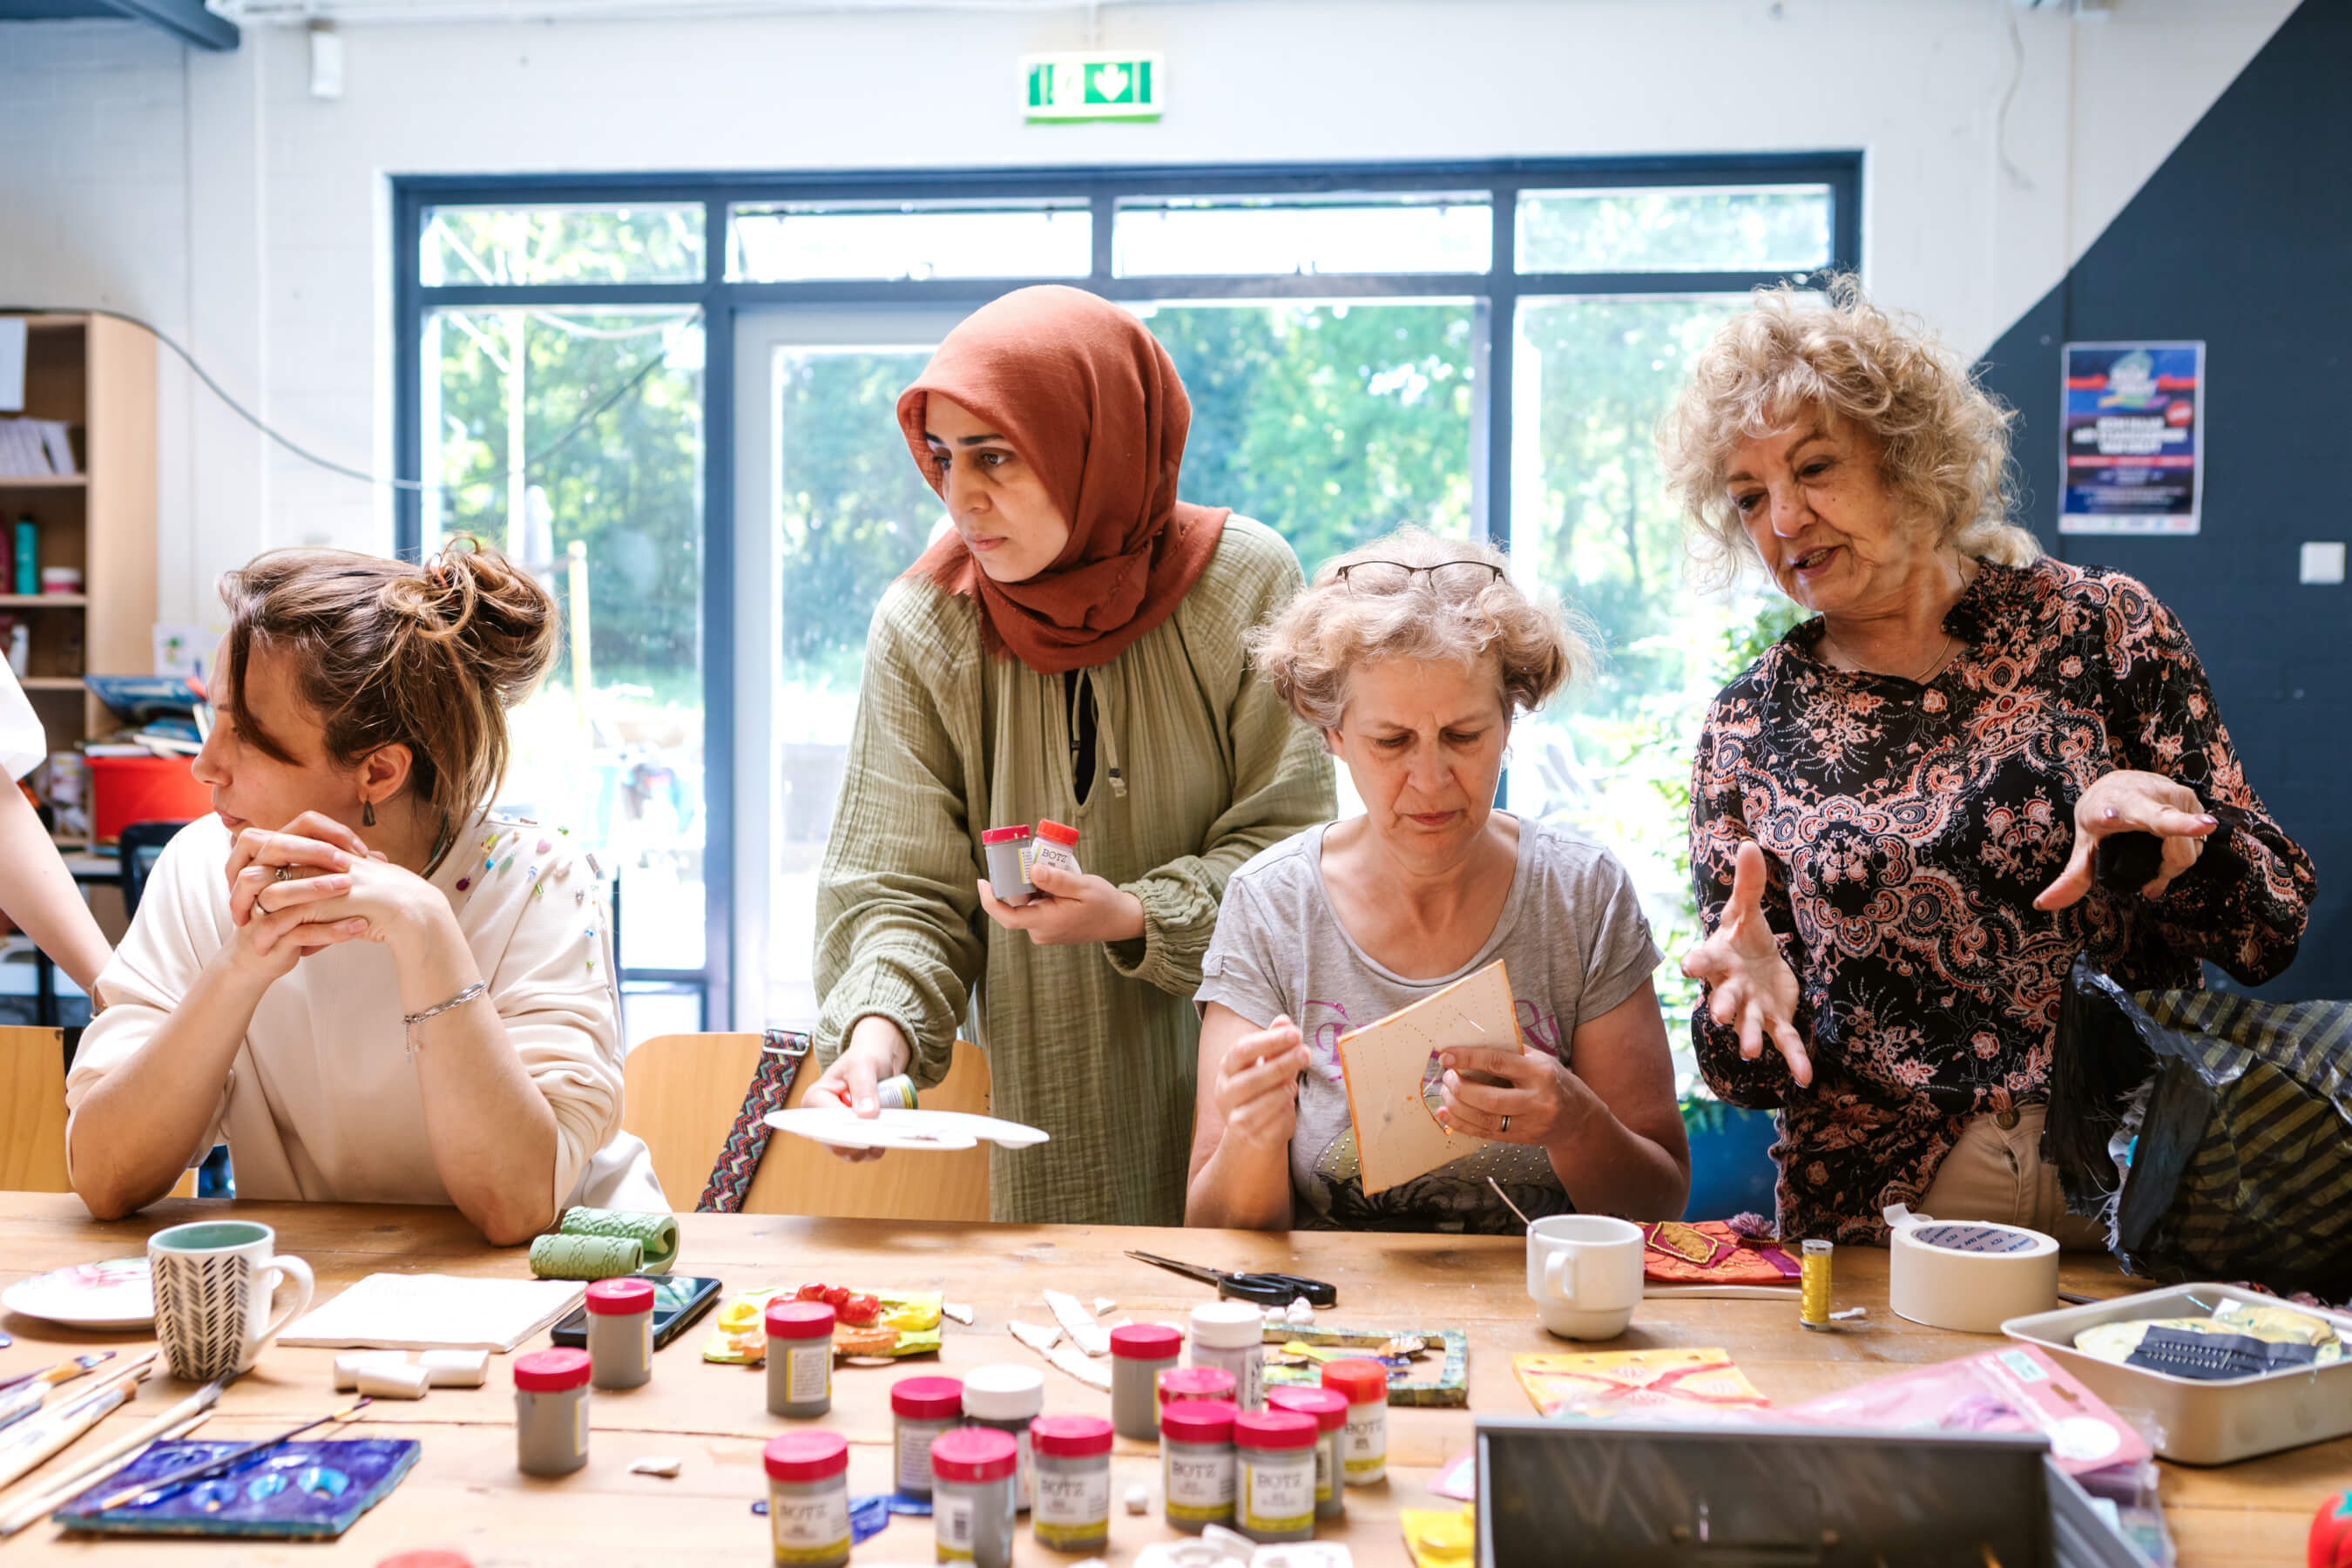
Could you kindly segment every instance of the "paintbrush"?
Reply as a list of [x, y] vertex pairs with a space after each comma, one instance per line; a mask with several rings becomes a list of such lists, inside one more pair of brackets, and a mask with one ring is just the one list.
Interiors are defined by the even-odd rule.
[[1489, 1176], [1487, 1180], [1490, 1186], [1503, 1202], [1525, 1226], [1531, 1226], [1532, 1222], [1507, 1195], [1493, 1177]]
[[18, 1429], [23, 1436], [0, 1456], [0, 1486], [10, 1484], [46, 1462], [48, 1458], [68, 1446], [128, 1399], [145, 1373], [143, 1368], [126, 1372], [102, 1387], [71, 1403], [47, 1412]]
[[116, 1352], [96, 1352], [54, 1364], [18, 1381], [26, 1385], [0, 1401], [0, 1427], [6, 1427], [40, 1408], [53, 1387], [75, 1379], [113, 1357]]
[[218, 1382], [207, 1384], [170, 1409], [39, 1485], [39, 1496], [19, 1500], [0, 1519], [0, 1538], [11, 1535], [62, 1505], [79, 1491], [96, 1485], [130, 1456], [154, 1441], [167, 1440], [183, 1435], [190, 1426], [207, 1417], [224, 1385]]
[[17, 1390], [35, 1379], [53, 1374], [61, 1365], [77, 1364], [86, 1367], [93, 1367], [114, 1356], [117, 1352], [110, 1351], [89, 1352], [68, 1363], [60, 1363], [22, 1373], [0, 1383], [0, 1394], [5, 1394]]
[[372, 1403], [372, 1398], [364, 1395], [345, 1407], [301, 1424], [275, 1436], [250, 1443], [216, 1458], [198, 1462], [109, 1495], [97, 1507], [100, 1512], [125, 1506], [138, 1499], [158, 1495], [191, 1481], [207, 1479], [234, 1468], [256, 1455], [282, 1445], [303, 1433], [326, 1424], [345, 1420]]

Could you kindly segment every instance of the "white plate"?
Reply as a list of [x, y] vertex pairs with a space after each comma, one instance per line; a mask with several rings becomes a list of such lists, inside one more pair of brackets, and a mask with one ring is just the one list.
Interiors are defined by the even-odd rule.
[[19, 1281], [0, 1293], [0, 1305], [14, 1312], [65, 1325], [90, 1329], [126, 1329], [144, 1327], [153, 1322], [154, 1310], [149, 1260], [142, 1256], [110, 1259], [62, 1268]]
[[769, 1126], [839, 1148], [952, 1151], [971, 1149], [983, 1138], [1008, 1147], [1026, 1147], [1047, 1141], [1048, 1135], [1040, 1130], [991, 1117], [965, 1113], [912, 1109], [884, 1109], [874, 1118], [860, 1118], [833, 1108], [805, 1106], [770, 1113], [765, 1119]]

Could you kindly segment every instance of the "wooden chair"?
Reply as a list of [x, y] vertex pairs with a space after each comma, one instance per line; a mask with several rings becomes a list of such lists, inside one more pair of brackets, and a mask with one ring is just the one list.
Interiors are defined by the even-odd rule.
[[[989, 1217], [988, 1144], [952, 1152], [893, 1152], [878, 1161], [850, 1163], [813, 1141], [780, 1132], [772, 1138], [742, 1206], [744, 1213], [889, 1219], [986, 1221]], [[642, 1042], [627, 1058], [623, 1127], [646, 1141], [666, 1194], [675, 1210], [688, 1211], [701, 1193], [758, 1065], [762, 1037], [753, 1032], [668, 1035]], [[988, 1113], [992, 1100], [985, 1054], [969, 1042], [958, 1040], [946, 1079], [920, 1095], [923, 1108]], [[803, 1065], [789, 1101], [797, 1107], [821, 1073], [813, 1059]]]
[[[0, 1190], [64, 1193], [71, 1191], [66, 1163], [67, 1110], [63, 1031], [55, 1027], [0, 1026]], [[194, 1195], [195, 1173], [190, 1170], [173, 1189], [173, 1195]]]

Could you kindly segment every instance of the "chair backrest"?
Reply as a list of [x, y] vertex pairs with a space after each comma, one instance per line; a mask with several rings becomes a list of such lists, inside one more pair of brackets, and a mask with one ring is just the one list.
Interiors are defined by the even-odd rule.
[[66, 1105], [63, 1032], [52, 1027], [0, 1026], [0, 1190], [61, 1192], [69, 1191], [65, 1162]]
[[[758, 1065], [762, 1037], [750, 1032], [660, 1036], [639, 1044], [627, 1058], [623, 1127], [646, 1142], [659, 1179], [674, 1209], [689, 1210], [703, 1189]], [[920, 1220], [985, 1221], [989, 1216], [988, 1148], [985, 1142], [974, 1150], [946, 1152], [894, 1152], [877, 1161], [852, 1164], [811, 1140], [779, 1132], [770, 1142], [742, 1208], [746, 1213]], [[988, 1113], [992, 1099], [985, 1053], [968, 1042], [957, 1041], [946, 1079], [919, 1097], [924, 1108]], [[804, 1064], [789, 1102], [798, 1106], [820, 1074], [813, 1060]]]
[[[0, 1191], [70, 1192], [65, 1156], [68, 1117], [65, 1097], [66, 1058], [64, 1031], [54, 1027], [0, 1026]], [[190, 1169], [172, 1189], [173, 1196], [195, 1196], [196, 1173]]]
[[127, 824], [121, 828], [119, 838], [121, 889], [126, 918], [134, 917], [147, 878], [169, 840], [188, 824], [184, 821], [150, 821]]

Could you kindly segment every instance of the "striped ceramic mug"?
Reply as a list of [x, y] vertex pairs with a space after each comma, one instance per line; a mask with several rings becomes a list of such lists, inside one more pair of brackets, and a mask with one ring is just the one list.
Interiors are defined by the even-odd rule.
[[[251, 1368], [261, 1349], [310, 1305], [315, 1286], [311, 1270], [301, 1258], [274, 1255], [275, 1232], [268, 1226], [247, 1221], [205, 1221], [173, 1226], [152, 1235], [148, 1244], [159, 1342], [174, 1377], [190, 1382], [207, 1382], [241, 1373]], [[295, 1303], [272, 1320], [268, 1312], [278, 1286], [286, 1281], [296, 1287]]]

